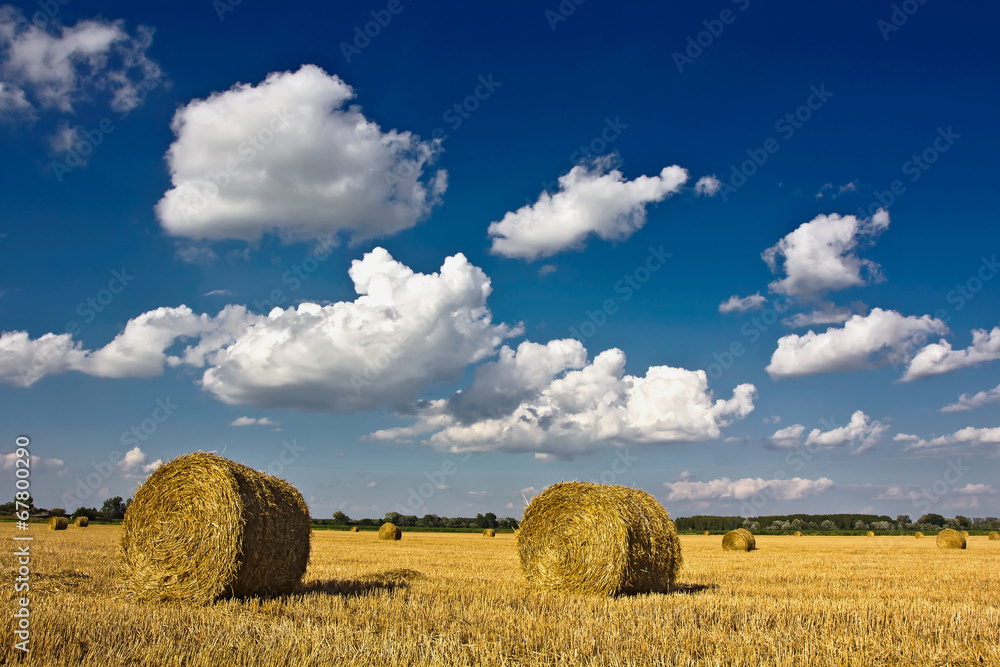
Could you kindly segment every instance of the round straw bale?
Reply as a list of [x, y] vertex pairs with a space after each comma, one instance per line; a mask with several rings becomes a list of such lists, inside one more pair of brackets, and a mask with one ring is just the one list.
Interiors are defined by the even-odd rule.
[[705, 536], [709, 536], [710, 535], [710, 531], [707, 530], [703, 532], [704, 537]]
[[493, 529], [485, 529], [482, 534], [485, 537], [495, 537], [496, 533]]
[[66, 517], [50, 517], [48, 522], [48, 526], [50, 530], [66, 530], [68, 526], [69, 522]]
[[360, 532], [360, 528], [358, 526], [354, 526], [350, 528], [350, 532]]
[[795, 537], [800, 537], [803, 535], [801, 531], [795, 531], [794, 534]]
[[576, 482], [554, 484], [532, 499], [525, 511], [516, 539], [522, 572], [530, 585], [558, 592], [597, 595], [616, 595], [626, 593], [663, 592], [669, 589], [682, 563], [681, 547], [675, 526], [660, 503], [652, 496], [640, 490], [621, 486]]
[[876, 534], [872, 531], [868, 531], [867, 534], [868, 537], [874, 537], [875, 535]]
[[402, 530], [390, 522], [385, 522], [380, 528], [378, 532], [378, 540], [401, 540]]
[[993, 531], [989, 533], [988, 538], [989, 540], [994, 541], [1000, 540], [1000, 532], [994, 531]]
[[89, 518], [86, 516], [78, 516], [74, 521], [74, 525], [78, 527], [89, 527]]
[[936, 542], [937, 546], [942, 548], [957, 549], [966, 549], [967, 544], [964, 536], [958, 531], [951, 529], [944, 529], [937, 535]]
[[217, 597], [290, 593], [304, 574], [309, 560], [311, 523], [307, 506], [299, 492], [287, 482], [210, 453], [197, 452], [179, 457], [155, 470], [137, 491], [124, 519], [120, 552], [123, 563], [125, 592], [135, 599], [158, 601], [168, 600], [207, 605]]
[[970, 535], [971, 534], [967, 531], [964, 530], [960, 532], [963, 536], [964, 537], [968, 538]]
[[918, 540], [919, 539], [924, 537], [924, 533], [919, 531], [918, 530], [915, 534], [915, 536]]
[[752, 551], [756, 548], [754, 535], [749, 531], [743, 528], [739, 528], [725, 534], [723, 538], [722, 545], [724, 550]]

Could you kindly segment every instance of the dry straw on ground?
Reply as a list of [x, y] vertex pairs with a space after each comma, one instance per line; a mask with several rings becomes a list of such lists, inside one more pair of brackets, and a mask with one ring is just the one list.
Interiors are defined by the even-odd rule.
[[67, 517], [51, 517], [48, 522], [48, 526], [50, 530], [66, 530], [69, 523]]
[[391, 523], [387, 522], [381, 526], [378, 532], [378, 540], [401, 540], [402, 531], [398, 527]]
[[568, 593], [604, 595], [667, 591], [674, 580], [682, 562], [680, 543], [675, 526], [662, 506], [650, 494], [628, 487], [569, 481], [551, 486], [532, 500], [526, 509], [516, 539], [522, 571], [529, 584], [545, 589]]
[[485, 529], [482, 534], [485, 537], [495, 537], [496, 533], [493, 529]]
[[74, 525], [78, 527], [89, 527], [89, 518], [86, 516], [78, 516], [74, 521]]
[[723, 538], [722, 544], [723, 550], [753, 551], [756, 547], [754, 535], [749, 531], [743, 528], [739, 528], [725, 534]]
[[918, 530], [915, 534], [915, 536], [917, 539], [922, 538], [924, 537], [924, 533], [919, 531]]
[[875, 532], [871, 531], [868, 531], [867, 534], [868, 537], [873, 537], [875, 536]]
[[936, 542], [938, 547], [953, 549], [966, 549], [967, 544], [964, 536], [958, 531], [951, 529], [944, 529], [937, 535]]
[[1000, 532], [994, 531], [989, 533], [988, 538], [989, 540], [994, 541], [1000, 540]]
[[137, 492], [125, 516], [120, 551], [123, 564], [124, 590], [135, 599], [159, 601], [174, 600], [206, 605], [218, 597], [290, 593], [304, 574], [309, 560], [311, 527], [308, 508], [299, 492], [287, 482], [210, 453], [199, 452], [179, 457], [155, 470]]

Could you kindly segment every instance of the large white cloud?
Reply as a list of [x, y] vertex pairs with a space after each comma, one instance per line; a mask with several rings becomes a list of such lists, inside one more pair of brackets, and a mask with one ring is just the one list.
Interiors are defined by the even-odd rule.
[[859, 454], [869, 450], [877, 444], [889, 427], [876, 420], [872, 420], [860, 409], [853, 413], [850, 421], [847, 425], [822, 431], [818, 428], [813, 428], [803, 442], [802, 438], [806, 428], [798, 423], [777, 431], [769, 437], [769, 447], [773, 449], [792, 450], [802, 449], [803, 445], [819, 448], [838, 448], [858, 445], [851, 454]]
[[408, 131], [383, 131], [354, 105], [343, 108], [354, 96], [351, 86], [313, 65], [305, 65], [295, 72], [274, 72], [258, 85], [240, 84], [225, 92], [191, 102], [177, 111], [171, 126], [177, 138], [166, 153], [173, 186], [155, 207], [163, 228], [172, 235], [211, 240], [230, 238], [254, 241], [273, 231], [286, 241], [316, 238], [334, 239], [343, 230], [357, 240], [373, 238], [408, 229], [427, 216], [446, 188], [446, 172], [425, 173], [440, 151], [440, 142], [424, 142]]
[[0, 78], [0, 110], [17, 111], [33, 114], [39, 109], [52, 109], [71, 114], [79, 103], [100, 92], [109, 95], [111, 108], [122, 113], [140, 105], [144, 94], [139, 84], [144, 80], [160, 78], [160, 67], [145, 55], [152, 42], [152, 31], [141, 25], [133, 36], [128, 33], [122, 21], [84, 20], [71, 27], [55, 27], [54, 23], [40, 27], [28, 22], [20, 11], [8, 5], [0, 8]]
[[888, 212], [883, 209], [878, 211], [870, 220], [860, 219], [853, 215], [841, 216], [837, 214], [821, 215], [803, 224], [762, 253], [762, 257], [774, 273], [782, 267], [786, 276], [771, 283], [769, 287], [772, 292], [796, 297], [813, 298], [829, 291], [864, 285], [869, 280], [881, 279], [879, 266], [872, 261], [858, 258], [857, 251], [862, 241], [869, 241], [887, 229], [890, 223]]
[[940, 374], [1000, 359], [1000, 327], [995, 327], [990, 332], [980, 329], [972, 330], [972, 344], [964, 350], [953, 350], [950, 343], [944, 340], [926, 346], [914, 356], [900, 381], [906, 382], [921, 378]]
[[[301, 303], [295, 308], [275, 308], [266, 316], [248, 313], [243, 306], [227, 306], [216, 317], [193, 313], [187, 306], [154, 309], [131, 320], [114, 340], [96, 351], [84, 350], [67, 334], [30, 339], [26, 332], [7, 332], [0, 336], [0, 381], [27, 387], [42, 377], [72, 370], [103, 377], [145, 377], [162, 374], [165, 366], [205, 368], [201, 385], [226, 403], [340, 413], [410, 405], [428, 385], [458, 377], [466, 367], [493, 355], [504, 339], [520, 332], [519, 328], [494, 323], [485, 302], [491, 291], [489, 278], [460, 254], [445, 259], [439, 273], [419, 274], [395, 260], [380, 247], [353, 262], [349, 272], [359, 296], [355, 301], [329, 304]], [[552, 346], [553, 355], [565, 357], [567, 364], [581, 364], [586, 354], [570, 345]], [[521, 368], [521, 381], [530, 387], [548, 377], [540, 367]], [[536, 356], [526, 349], [525, 362], [533, 363]], [[478, 401], [474, 385], [470, 405]]]
[[995, 446], [1000, 452], [1000, 427], [987, 428], [971, 427], [966, 427], [949, 434], [936, 437], [930, 440], [907, 434], [898, 434], [894, 440], [910, 443], [903, 451], [927, 451], [931, 453], [957, 453], [961, 452], [960, 445], [966, 443], [976, 446]]
[[660, 201], [679, 190], [688, 179], [687, 171], [676, 165], [664, 168], [658, 176], [641, 176], [631, 181], [626, 180], [618, 169], [611, 169], [611, 158], [603, 157], [590, 164], [579, 164], [558, 179], [560, 188], [556, 194], [542, 193], [536, 203], [506, 214], [502, 220], [491, 223], [488, 232], [493, 239], [492, 253], [532, 261], [540, 257], [550, 256], [567, 249], [581, 247], [592, 233], [605, 240], [621, 240], [629, 237], [646, 223], [646, 204]]
[[780, 338], [776, 349], [766, 370], [774, 379], [794, 377], [826, 372], [857, 370], [888, 363], [903, 363], [912, 357], [914, 348], [924, 342], [929, 335], [946, 333], [948, 329], [944, 322], [926, 315], [919, 317], [902, 315], [895, 311], [875, 308], [866, 316], [854, 315], [840, 328], [829, 327], [826, 332], [817, 334], [811, 330], [802, 335], [792, 334]]
[[764, 494], [776, 500], [798, 500], [828, 490], [834, 486], [834, 482], [827, 478], [812, 480], [803, 478], [781, 479], [746, 478], [734, 480], [725, 477], [705, 482], [689, 481], [665, 482], [664, 486], [671, 490], [667, 500], [746, 500], [758, 494]]
[[[481, 384], [477, 392], [477, 404], [494, 407], [485, 415], [456, 409], [455, 397], [425, 404], [414, 426], [378, 431], [370, 436], [375, 439], [396, 440], [433, 432], [427, 443], [453, 451], [493, 451], [532, 452], [568, 457], [608, 445], [704, 441], [720, 437], [722, 428], [752, 412], [756, 390], [752, 384], [737, 385], [730, 400], [716, 400], [708, 386], [706, 372], [661, 366], [650, 367], [643, 376], [625, 375], [625, 354], [616, 348], [599, 353], [590, 364], [580, 366], [582, 347], [575, 341], [554, 341], [546, 346], [522, 344], [516, 353], [507, 352], [486, 375], [500, 387], [491, 403], [487, 386]], [[518, 374], [518, 357], [525, 353], [537, 370], [530, 379]], [[516, 405], [508, 400], [512, 395], [521, 397]]]
[[987, 391], [981, 391], [971, 396], [963, 393], [956, 402], [945, 406], [941, 408], [941, 412], [955, 412], [971, 410], [988, 404], [994, 402], [1000, 402], [1000, 385]]
[[427, 385], [453, 379], [469, 365], [492, 355], [501, 342], [518, 331], [501, 324], [493, 324], [486, 300], [491, 291], [489, 278], [460, 254], [445, 259], [439, 274], [420, 274], [393, 259], [385, 249], [377, 248], [354, 262], [349, 272], [359, 296], [354, 302], [340, 302], [324, 306], [305, 302], [296, 308], [276, 309], [217, 354], [203, 378], [203, 386], [227, 403], [252, 405], [263, 408], [287, 408], [341, 413], [375, 409], [381, 405], [402, 406], [416, 399]]

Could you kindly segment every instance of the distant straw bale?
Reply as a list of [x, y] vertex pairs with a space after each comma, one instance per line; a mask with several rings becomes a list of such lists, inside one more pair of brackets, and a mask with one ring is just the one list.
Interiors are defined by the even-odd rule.
[[988, 538], [989, 540], [994, 541], [1000, 540], [1000, 532], [994, 531], [989, 533]]
[[304, 574], [309, 560], [311, 524], [308, 509], [300, 493], [287, 482], [210, 453], [199, 452], [178, 457], [154, 471], [136, 493], [124, 519], [120, 553], [123, 563], [124, 591], [135, 600], [174, 601], [207, 604], [219, 597], [290, 593]]
[[495, 537], [496, 533], [493, 529], [485, 529], [482, 534], [485, 537]]
[[74, 521], [74, 525], [78, 527], [89, 527], [89, 518], [86, 516], [78, 516]]
[[50, 517], [48, 522], [48, 526], [50, 530], [66, 530], [69, 524], [68, 518], [59, 516], [61, 517]]
[[801, 531], [795, 531], [793, 535], [796, 537], [800, 537], [803, 535]]
[[875, 537], [875, 532], [871, 531], [868, 531], [867, 534], [868, 537]]
[[378, 540], [401, 540], [402, 530], [390, 522], [385, 522], [380, 528], [378, 532]]
[[952, 549], [966, 549], [967, 545], [966, 539], [960, 532], [953, 529], [943, 529], [937, 536], [936, 541], [937, 547]]
[[555, 484], [533, 498], [526, 510], [516, 538], [522, 570], [529, 584], [548, 590], [575, 594], [610, 595], [667, 591], [673, 582], [682, 562], [680, 543], [675, 526], [662, 506], [654, 497], [640, 490], [617, 485], [603, 485], [581, 482]]
[[919, 531], [918, 530], [915, 534], [915, 536], [918, 540], [919, 539], [924, 537], [924, 533]]
[[360, 528], [358, 526], [354, 526], [350, 528], [350, 532], [360, 532]]
[[708, 536], [710, 535], [710, 531], [706, 530], [703, 533], [704, 536]]
[[723, 538], [722, 545], [724, 550], [753, 551], [756, 547], [754, 535], [749, 531], [743, 528], [739, 528], [725, 534]]

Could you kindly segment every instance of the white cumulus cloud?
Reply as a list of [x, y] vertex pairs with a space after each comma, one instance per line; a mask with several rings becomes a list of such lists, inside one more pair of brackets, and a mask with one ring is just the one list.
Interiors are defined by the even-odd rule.
[[126, 112], [140, 105], [145, 95], [139, 84], [146, 79], [157, 79], [161, 76], [160, 67], [145, 54], [152, 43], [152, 30], [141, 25], [133, 35], [129, 34], [122, 20], [108, 21], [101, 19], [83, 20], [70, 27], [60, 27], [54, 21], [40, 27], [27, 20], [20, 10], [7, 5], [0, 7], [0, 92], [0, 111], [18, 111], [33, 116], [40, 110], [53, 109], [67, 114], [74, 112], [78, 104], [98, 93], [110, 96], [110, 106], [115, 111]]
[[388, 235], [415, 226], [439, 202], [448, 182], [444, 170], [429, 171], [441, 148], [438, 141], [426, 142], [407, 131], [385, 130], [365, 117], [357, 105], [344, 106], [354, 97], [354, 90], [340, 79], [313, 65], [305, 65], [295, 72], [274, 72], [258, 85], [237, 84], [230, 90], [192, 101], [177, 111], [171, 125], [176, 138], [166, 154], [172, 185], [155, 208], [161, 224], [169, 234], [198, 240], [239, 239], [253, 242], [272, 232], [288, 242], [316, 238], [334, 240], [340, 232], [349, 232], [356, 241]]
[[254, 418], [246, 416], [242, 416], [235, 419], [228, 425], [233, 426], [243, 426], [260, 425], [279, 426], [280, 422], [274, 421], [267, 417], [258, 418]]
[[858, 258], [857, 251], [862, 242], [869, 242], [889, 227], [889, 213], [882, 208], [869, 220], [835, 214], [821, 215], [803, 224], [762, 253], [762, 257], [774, 273], [783, 268], [785, 277], [771, 283], [769, 287], [772, 292], [789, 296], [811, 299], [829, 291], [864, 285], [870, 280], [881, 280], [880, 268], [874, 261]]
[[812, 480], [798, 477], [784, 480], [780, 479], [746, 478], [734, 480], [724, 477], [706, 482], [688, 481], [666, 482], [663, 486], [671, 490], [667, 500], [745, 500], [757, 494], [763, 494], [775, 500], [797, 500], [826, 491], [834, 486], [834, 482], [827, 478]]
[[875, 308], [866, 316], [854, 315], [840, 328], [829, 327], [824, 333], [791, 334], [781, 338], [766, 370], [775, 379], [809, 375], [819, 373], [865, 369], [888, 363], [902, 363], [913, 356], [913, 350], [933, 334], [947, 333], [948, 329], [944, 322], [926, 315], [919, 317], [902, 315], [895, 311]]
[[727, 301], [720, 303], [718, 308], [719, 312], [724, 314], [734, 312], [744, 312], [762, 307], [767, 301], [767, 298], [758, 293], [745, 297], [740, 297], [734, 293]]
[[982, 329], [972, 330], [972, 343], [967, 349], [953, 350], [950, 343], [944, 340], [926, 346], [914, 356], [901, 380], [905, 382], [940, 374], [1000, 359], [1000, 327], [995, 327], [989, 332]]
[[941, 408], [941, 412], [954, 412], [971, 410], [991, 403], [1000, 401], [1000, 384], [998, 386], [987, 391], [981, 391], [971, 396], [963, 393], [956, 402], [945, 406]]
[[720, 438], [721, 429], [752, 412], [756, 389], [752, 384], [737, 385], [730, 399], [716, 399], [708, 386], [706, 372], [661, 366], [650, 367], [642, 377], [624, 373], [626, 357], [619, 349], [606, 350], [584, 365], [585, 351], [577, 341], [552, 341], [546, 346], [523, 342], [516, 352], [505, 351], [498, 362], [477, 375], [469, 389], [476, 399], [467, 404], [462, 394], [428, 403], [419, 410], [417, 423], [409, 427], [382, 430], [371, 435], [372, 439], [395, 440], [433, 432], [426, 443], [453, 451], [488, 451], [533, 452], [544, 457], [570, 457], [609, 444], [692, 442]]
[[688, 178], [687, 171], [676, 165], [664, 168], [657, 176], [641, 176], [631, 181], [626, 180], [619, 170], [611, 168], [611, 157], [605, 157], [588, 164], [579, 164], [558, 179], [560, 189], [556, 194], [542, 193], [536, 203], [506, 214], [502, 220], [491, 223], [487, 232], [492, 239], [492, 253], [532, 261], [540, 257], [546, 257], [571, 248], [581, 248], [592, 233], [605, 241], [625, 240], [646, 223], [646, 204], [661, 201], [681, 188]]
[[702, 176], [696, 183], [695, 188], [696, 194], [699, 196], [714, 196], [721, 189], [721, 183], [717, 177], [713, 175]]
[[804, 441], [805, 427], [799, 424], [792, 425], [777, 431], [769, 437], [769, 448], [783, 450], [797, 450], [805, 446], [814, 446], [820, 448], [838, 448], [858, 445], [851, 454], [859, 454], [869, 450], [877, 444], [888, 427], [877, 420], [872, 420], [860, 409], [853, 413], [850, 421], [847, 425], [822, 431], [818, 428], [812, 429]]

